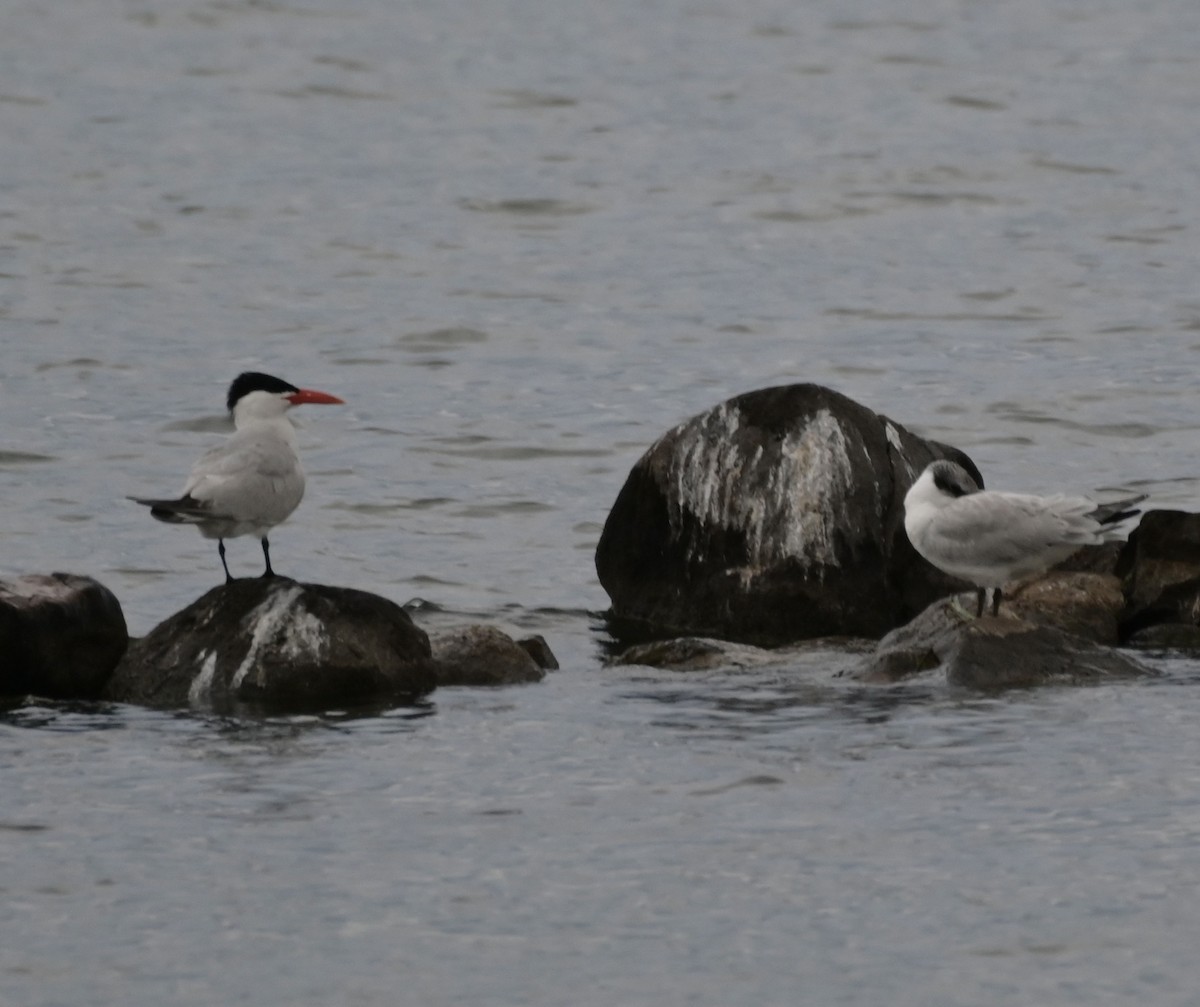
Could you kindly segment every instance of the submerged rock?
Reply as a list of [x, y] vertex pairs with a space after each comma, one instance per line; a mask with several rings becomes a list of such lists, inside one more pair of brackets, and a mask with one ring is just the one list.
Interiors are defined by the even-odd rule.
[[[853, 676], [864, 682], [889, 683], [901, 681], [922, 673], [935, 672], [951, 684], [985, 691], [1053, 684], [1087, 684], [1152, 675], [1152, 671], [1120, 651], [1068, 633], [1054, 626], [1029, 622], [1002, 608], [998, 617], [965, 615], [948, 598], [932, 605], [910, 623], [888, 634]], [[963, 596], [958, 603], [973, 606], [973, 596]]]
[[96, 699], [127, 647], [128, 633], [121, 606], [110, 590], [90, 577], [65, 573], [30, 575], [0, 582], [0, 695], [37, 695], [52, 698]]
[[773, 644], [828, 635], [879, 636], [961, 586], [916, 555], [903, 529], [903, 496], [927, 463], [945, 457], [960, 463], [982, 485], [977, 468], [960, 450], [919, 438], [896, 423], [825, 387], [803, 384], [761, 390], [736, 397], [677, 426], [653, 444], [633, 468], [608, 517], [596, 553], [596, 571], [612, 602], [613, 630], [620, 635], [625, 621], [639, 628]]
[[640, 666], [672, 671], [742, 670], [773, 666], [794, 666], [801, 663], [810, 665], [815, 654], [819, 656], [823, 664], [835, 663], [842, 664], [841, 658], [862, 653], [873, 647], [873, 642], [857, 638], [819, 638], [777, 648], [763, 648], [752, 645], [700, 637], [681, 637], [669, 639], [648, 641], [627, 647], [609, 659], [608, 664], [619, 666]]
[[305, 710], [406, 699], [430, 692], [436, 684], [428, 639], [399, 606], [382, 597], [353, 589], [301, 583], [282, 577], [237, 580], [213, 589], [132, 645], [105, 688], [105, 698], [159, 707], [251, 705], [277, 711]]
[[558, 663], [543, 638], [537, 636], [525, 641], [515, 641], [498, 629], [478, 624], [435, 634], [430, 638], [438, 686], [487, 686], [517, 684], [540, 681], [549, 669], [558, 668]]
[[771, 662], [772, 655], [770, 651], [753, 646], [697, 637], [680, 637], [641, 643], [628, 647], [615, 656], [610, 663], [617, 665], [638, 665], [649, 667], [685, 671], [743, 667]]

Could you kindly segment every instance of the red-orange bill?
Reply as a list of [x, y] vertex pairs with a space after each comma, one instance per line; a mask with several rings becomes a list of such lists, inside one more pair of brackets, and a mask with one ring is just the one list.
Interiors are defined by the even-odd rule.
[[344, 404], [343, 400], [326, 392], [310, 389], [301, 389], [287, 396], [288, 400], [295, 405], [302, 404]]

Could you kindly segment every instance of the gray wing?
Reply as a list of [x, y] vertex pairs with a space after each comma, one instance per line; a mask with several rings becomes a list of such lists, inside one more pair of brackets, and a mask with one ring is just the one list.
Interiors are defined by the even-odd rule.
[[227, 441], [204, 454], [195, 464], [182, 494], [208, 507], [212, 515], [240, 520], [260, 519], [281, 520], [294, 510], [304, 492], [304, 475], [297, 454], [288, 442], [265, 431], [252, 429], [238, 432]]
[[974, 560], [1000, 564], [1010, 564], [1055, 546], [1080, 545], [1098, 541], [1098, 524], [1088, 515], [1096, 506], [1087, 499], [1067, 496], [1040, 497], [991, 491], [983, 491], [958, 498], [939, 512], [936, 527], [940, 548], [948, 554], [957, 553], [960, 549]]

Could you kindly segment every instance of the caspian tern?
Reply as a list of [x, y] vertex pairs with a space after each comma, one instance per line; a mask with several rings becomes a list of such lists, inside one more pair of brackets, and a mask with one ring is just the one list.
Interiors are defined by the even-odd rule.
[[983, 490], [959, 464], [941, 459], [929, 464], [905, 496], [905, 530], [916, 551], [938, 569], [976, 585], [978, 600], [977, 617], [983, 614], [987, 588], [993, 588], [992, 616], [999, 612], [1003, 585], [1049, 568], [1085, 545], [1121, 538], [1118, 523], [1141, 512], [1131, 506], [1145, 499], [1144, 494], [1100, 506], [1086, 498], [1062, 495], [1042, 496]]
[[266, 565], [263, 577], [274, 576], [269, 553], [268, 532], [291, 515], [302, 499], [306, 479], [298, 456], [296, 432], [286, 412], [296, 404], [341, 404], [343, 400], [325, 392], [299, 388], [276, 377], [256, 372], [241, 373], [230, 385], [227, 402], [236, 429], [226, 442], [205, 453], [194, 465], [178, 500], [129, 498], [150, 508], [151, 516], [168, 523], [196, 525], [206, 538], [216, 538], [227, 584], [232, 579], [227, 566], [224, 539], [248, 535], [259, 536]]

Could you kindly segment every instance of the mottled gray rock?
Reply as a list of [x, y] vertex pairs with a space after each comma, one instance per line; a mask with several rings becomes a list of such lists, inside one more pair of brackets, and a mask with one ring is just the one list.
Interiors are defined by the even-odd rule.
[[542, 663], [535, 659], [526, 647], [492, 626], [472, 625], [434, 634], [430, 638], [439, 686], [496, 686], [540, 681], [545, 676], [547, 668], [556, 668], [558, 663], [542, 639]]
[[128, 634], [121, 606], [111, 591], [90, 577], [65, 573], [30, 575], [0, 582], [0, 695], [37, 695], [52, 698], [88, 699], [97, 697], [128, 646]]
[[104, 690], [106, 698], [158, 707], [209, 706], [220, 709], [244, 705], [276, 712], [321, 709], [409, 699], [430, 692], [436, 684], [428, 639], [399, 606], [382, 597], [353, 589], [300, 583], [285, 577], [239, 579], [213, 589], [132, 645]]
[[[933, 604], [912, 622], [888, 634], [853, 676], [864, 682], [895, 683], [923, 673], [935, 673], [951, 685], [986, 691], [1054, 684], [1091, 684], [1111, 680], [1144, 677], [1155, 673], [1124, 652], [1066, 633], [1054, 626], [1033, 624], [1002, 608], [999, 616], [964, 616], [952, 606], [952, 598]], [[960, 597], [960, 603], [973, 606], [973, 595]]]
[[656, 442], [634, 466], [609, 515], [596, 552], [597, 575], [612, 600], [612, 632], [624, 636], [624, 626], [769, 644], [830, 635], [879, 636], [910, 618], [935, 599], [963, 587], [918, 557], [903, 530], [903, 496], [927, 463], [943, 456], [959, 462], [982, 484], [977, 468], [961, 451], [917, 437], [898, 424], [825, 387], [803, 384], [761, 390], [738, 396], [675, 427]]

